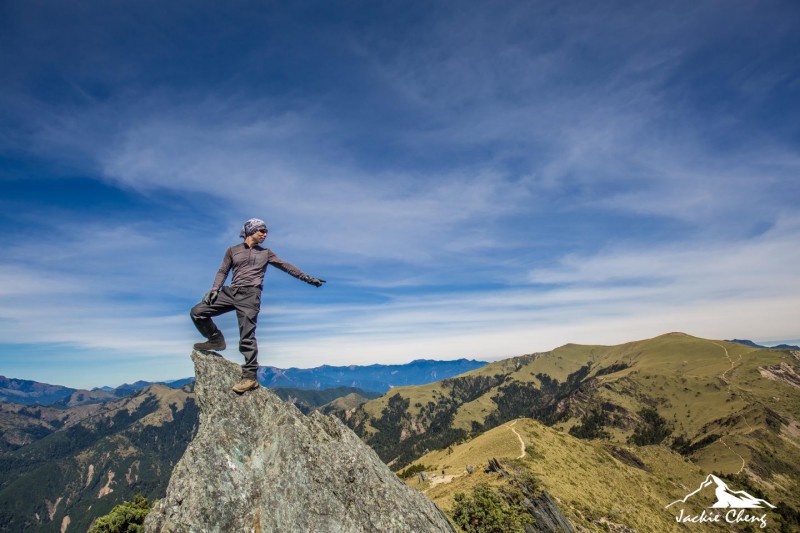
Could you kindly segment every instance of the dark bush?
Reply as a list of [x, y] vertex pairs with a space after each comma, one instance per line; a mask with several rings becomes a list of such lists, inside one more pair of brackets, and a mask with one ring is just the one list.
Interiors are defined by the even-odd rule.
[[595, 407], [585, 413], [578, 424], [569, 429], [569, 433], [575, 437], [585, 439], [610, 438], [610, 434], [602, 428], [610, 421], [608, 415], [602, 407]]
[[672, 444], [670, 445], [672, 449], [685, 456], [689, 456], [696, 451], [705, 447], [719, 439], [721, 437], [715, 434], [711, 434], [696, 442], [692, 443], [684, 434], [674, 438]]
[[633, 434], [629, 440], [632, 443], [641, 446], [655, 444], [659, 444], [672, 433], [672, 429], [669, 425], [666, 419], [660, 416], [656, 410], [652, 408], [643, 408], [637, 413], [640, 418], [640, 422], [636, 427]]
[[471, 497], [461, 493], [457, 493], [454, 498], [453, 521], [467, 533], [500, 533], [523, 532], [526, 525], [534, 524], [534, 518], [519, 504], [519, 500], [522, 496], [518, 493], [513, 493], [502, 494], [486, 484], [480, 484], [474, 488]]
[[417, 465], [413, 465], [400, 472], [398, 476], [403, 479], [407, 479], [411, 477], [420, 472], [426, 471], [427, 467], [421, 463]]
[[151, 507], [147, 499], [140, 495], [136, 495], [133, 501], [127, 501], [113, 508], [110, 513], [97, 519], [91, 528], [87, 533], [142, 533], [144, 530], [143, 525], [145, 518], [150, 511]]

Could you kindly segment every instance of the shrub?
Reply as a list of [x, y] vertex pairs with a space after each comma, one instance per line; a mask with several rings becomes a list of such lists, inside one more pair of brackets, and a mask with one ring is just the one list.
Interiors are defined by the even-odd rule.
[[707, 446], [720, 438], [720, 436], [715, 434], [711, 434], [693, 444], [684, 434], [674, 438], [670, 448], [685, 456], [689, 456], [696, 451]]
[[151, 508], [147, 499], [140, 495], [136, 495], [133, 501], [127, 501], [114, 507], [109, 514], [98, 518], [94, 523], [88, 533], [142, 533], [144, 520]]
[[800, 528], [800, 512], [782, 501], [777, 504], [776, 512], [779, 514], [780, 528], [781, 533], [794, 531], [798, 531]]
[[427, 467], [422, 464], [416, 464], [418, 465], [413, 465], [405, 469], [398, 474], [399, 477], [403, 479], [407, 479], [411, 477], [420, 472], [426, 471]]
[[[459, 492], [454, 496], [453, 521], [467, 533], [507, 533], [524, 531], [525, 526], [534, 523], [534, 519], [519, 503], [519, 498], [514, 498], [512, 494], [503, 495], [486, 484], [480, 484], [474, 488], [471, 497]], [[506, 501], [510, 495], [512, 501]]]

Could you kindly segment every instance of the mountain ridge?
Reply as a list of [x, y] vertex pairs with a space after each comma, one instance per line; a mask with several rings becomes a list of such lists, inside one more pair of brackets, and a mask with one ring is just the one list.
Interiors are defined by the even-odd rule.
[[[586, 501], [577, 489], [584, 480], [560, 477], [591, 457], [602, 457], [595, 469], [610, 461], [662, 477], [657, 492], [665, 498], [658, 508], [683, 495], [711, 472], [758, 497], [778, 505], [791, 531], [793, 511], [800, 508], [800, 452], [800, 397], [793, 377], [800, 371], [800, 351], [755, 349], [739, 344], [674, 333], [614, 346], [567, 344], [554, 350], [505, 359], [435, 383], [394, 388], [388, 394], [359, 406], [362, 397], [342, 397], [320, 410], [334, 413], [373, 447], [383, 460], [399, 471], [406, 464], [447, 467], [450, 478], [453, 458], [485, 435], [506, 432], [510, 451], [504, 456], [493, 451], [505, 465], [519, 456], [522, 440], [528, 446], [527, 454], [534, 462], [524, 466], [550, 473], [549, 490], [572, 521], [602, 529], [604, 523], [633, 526], [597, 502]], [[74, 526], [78, 526], [76, 511], [85, 512], [89, 501], [93, 500], [92, 514], [126, 493], [128, 469], [135, 482], [134, 457], [125, 464], [105, 466], [96, 459], [81, 460], [83, 478], [75, 474], [78, 485], [85, 481], [87, 464], [96, 465], [89, 494], [56, 503], [55, 496], [44, 494], [43, 488], [56, 480], [43, 477], [59, 463], [37, 463], [32, 473], [17, 468], [25, 503], [16, 503], [47, 517], [52, 507], [55, 521], [62, 520], [68, 503]], [[152, 434], [171, 439], [188, 433], [187, 428], [171, 427], [169, 408], [135, 415], [155, 423]], [[37, 424], [75, 425], [79, 420], [60, 420], [55, 409], [10, 405], [8, 416], [17, 416], [23, 408]], [[470, 490], [461, 482], [483, 479], [496, 484], [500, 479], [481, 475], [459, 477], [429, 490], [428, 495], [444, 494], [445, 502], [455, 489]], [[83, 452], [91, 459], [126, 448], [125, 434], [112, 443], [111, 436]], [[103, 404], [77, 406], [85, 419], [115, 414], [102, 411]], [[160, 396], [187, 392], [163, 386], [155, 387]], [[9, 458], [19, 458], [20, 451], [0, 453], [0, 465]], [[536, 447], [562, 447], [554, 458]], [[523, 419], [509, 430], [504, 427], [521, 418], [532, 421], [531, 432]], [[555, 465], [539, 464], [540, 456], [556, 461]], [[42, 531], [59, 531], [58, 524], [49, 524]], [[106, 486], [114, 492], [97, 497]], [[695, 463], [692, 472], [680, 465]], [[590, 447], [576, 446], [575, 442], [594, 444]], [[9, 470], [0, 468], [5, 481]], [[20, 498], [7, 491], [5, 498]], [[42, 451], [43, 444], [28, 448]], [[4, 515], [0, 506], [0, 531]], [[458, 468], [466, 470], [466, 458]], [[118, 474], [109, 480], [109, 470]], [[642, 444], [630, 442], [635, 436]]]
[[67, 420], [53, 432], [20, 448], [0, 454], [0, 531], [23, 531], [34, 530], [43, 532], [86, 531], [94, 518], [110, 511], [112, 507], [139, 493], [151, 499], [162, 495], [168, 481], [167, 477], [196, 430], [197, 408], [194, 399], [187, 391], [156, 384], [141, 390], [132, 395], [104, 403], [76, 407], [85, 415], [79, 420]]

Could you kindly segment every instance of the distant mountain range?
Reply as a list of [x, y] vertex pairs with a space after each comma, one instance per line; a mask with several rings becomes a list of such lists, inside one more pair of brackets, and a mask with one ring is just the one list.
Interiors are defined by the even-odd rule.
[[[131, 395], [135, 392], [156, 383], [151, 382], [139, 381], [132, 384], [124, 384], [116, 388], [106, 387], [100, 387], [89, 390], [79, 389], [27, 380], [11, 378], [0, 376], [0, 402], [7, 402], [22, 405], [51, 405], [59, 407], [73, 407], [79, 405], [103, 402]], [[179, 383], [158, 383], [179, 389], [190, 378]]]
[[[311, 369], [264, 367], [259, 367], [258, 378], [262, 385], [272, 388], [285, 388], [321, 390], [343, 387], [357, 388], [366, 391], [384, 393], [394, 386], [421, 385], [450, 377], [485, 366], [486, 362], [462, 359], [452, 361], [416, 360], [404, 365], [332, 366], [325, 365]], [[62, 386], [0, 376], [0, 402], [8, 402], [23, 405], [52, 405], [66, 407], [102, 402], [128, 396], [151, 385], [159, 384], [174, 388], [180, 388], [193, 381], [193, 377], [161, 382], [138, 381], [116, 387], [100, 387], [90, 390], [81, 390]]]
[[779, 349], [800, 350], [800, 347], [796, 345], [782, 344], [777, 345], [773, 346], [765, 346], [757, 344], [750, 340], [733, 339], [725, 342], [731, 342], [740, 344], [755, 348], [772, 349]]
[[464, 359], [449, 361], [441, 361], [421, 359], [400, 365], [336, 366], [323, 365], [319, 367], [307, 369], [294, 368], [284, 369], [273, 367], [259, 367], [258, 377], [260, 384], [269, 387], [287, 387], [317, 390], [339, 387], [355, 387], [363, 390], [384, 393], [393, 387], [413, 385], [422, 385], [451, 377], [483, 367], [487, 362]]

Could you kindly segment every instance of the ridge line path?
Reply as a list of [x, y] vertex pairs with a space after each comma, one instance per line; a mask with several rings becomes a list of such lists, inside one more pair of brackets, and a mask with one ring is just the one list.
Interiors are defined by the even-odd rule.
[[[731, 365], [731, 367], [720, 375], [720, 377], [726, 384], [726, 385], [730, 386], [729, 380], [725, 377], [727, 373], [734, 369], [736, 364], [731, 358], [726, 347], [720, 344], [716, 343], [711, 343], [723, 349], [725, 353], [725, 357], [727, 358]], [[739, 358], [741, 362], [741, 354]]]
[[734, 450], [725, 442], [723, 437], [720, 437], [719, 441], [730, 451], [740, 458], [742, 462], [742, 466], [740, 468], [736, 473], [737, 475], [741, 473], [744, 469], [746, 466], [746, 462], [744, 458]]
[[[462, 476], [468, 472], [464, 471], [459, 474], [455, 474], [445, 475], [444, 472], [440, 478], [435, 473], [431, 477], [431, 482], [427, 489], [423, 490], [422, 493], [424, 494], [437, 485], [441, 485], [443, 483], [450, 483], [454, 479]], [[522, 459], [525, 455], [525, 443], [522, 439], [522, 434], [521, 436], [513, 426], [520, 420], [515, 420], [506, 426], [506, 427], [512, 431], [519, 441], [519, 449], [520, 453], [517, 459]]]
[[[443, 475], [439, 477], [435, 474], [433, 474], [430, 480], [430, 485], [425, 489], [421, 491], [426, 494], [428, 490], [440, 484], [452, 482], [453, 479], [465, 475], [466, 471], [462, 472], [462, 473], [450, 475]], [[526, 446], [521, 436], [513, 427], [519, 420], [515, 420], [506, 426], [508, 428], [515, 434], [520, 444], [520, 450], [521, 452], [517, 459], [523, 458], [526, 454]]]
[[[736, 364], [730, 356], [728, 350], [724, 345], [714, 342], [713, 344], [723, 349], [725, 353], [725, 356], [731, 364], [730, 368], [721, 374], [720, 377], [730, 390], [731, 384], [726, 377], [726, 374], [735, 368]], [[734, 450], [726, 443], [721, 436], [719, 440], [728, 450], [737, 456], [743, 462], [740, 468], [736, 473], [737, 475], [741, 473], [746, 466], [746, 461], [743, 456]], [[752, 430], [745, 416], [743, 416], [746, 425]], [[741, 362], [742, 357], [739, 353], [739, 361]]]
[[517, 422], [519, 420], [515, 420], [507, 426], [517, 437], [520, 443], [520, 448], [521, 452], [517, 459], [520, 459], [524, 457], [526, 453], [526, 447], [520, 435], [513, 427]]

